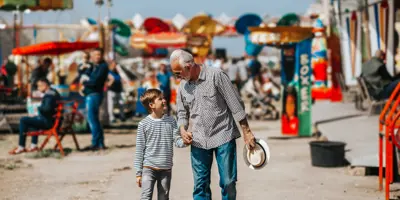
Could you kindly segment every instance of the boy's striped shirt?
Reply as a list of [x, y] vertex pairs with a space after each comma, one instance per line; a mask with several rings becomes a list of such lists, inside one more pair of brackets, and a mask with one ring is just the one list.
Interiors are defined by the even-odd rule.
[[137, 133], [136, 144], [136, 152], [134, 165], [136, 170], [136, 175], [141, 177], [143, 166], [161, 169], [171, 169], [173, 164], [173, 145], [175, 144], [176, 147], [182, 148], [186, 146], [183, 142], [176, 121], [173, 117], [165, 115], [160, 119], [154, 119], [150, 114], [145, 118], [139, 122]]

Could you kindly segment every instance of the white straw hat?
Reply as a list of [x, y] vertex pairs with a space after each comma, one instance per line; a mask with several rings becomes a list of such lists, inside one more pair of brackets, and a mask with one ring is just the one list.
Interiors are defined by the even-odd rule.
[[256, 145], [254, 149], [250, 151], [249, 150], [246, 144], [243, 151], [244, 160], [247, 166], [251, 169], [252, 169], [256, 170], [261, 169], [267, 165], [269, 161], [270, 157], [270, 152], [268, 144], [263, 140], [259, 139], [256, 139]]

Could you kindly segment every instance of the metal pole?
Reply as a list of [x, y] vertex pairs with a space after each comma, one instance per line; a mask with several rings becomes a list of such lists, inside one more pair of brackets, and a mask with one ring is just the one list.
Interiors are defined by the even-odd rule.
[[17, 11], [13, 11], [13, 38], [14, 36], [13, 40], [13, 44], [14, 48], [18, 47], [17, 42], [18, 44], [17, 39], [17, 25], [18, 27], [17, 22]]

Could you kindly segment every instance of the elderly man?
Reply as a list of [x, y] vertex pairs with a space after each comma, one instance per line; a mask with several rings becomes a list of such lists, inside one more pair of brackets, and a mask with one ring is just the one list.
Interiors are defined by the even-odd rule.
[[240, 137], [240, 132], [234, 120], [239, 121], [243, 132], [245, 143], [252, 149], [255, 144], [254, 136], [249, 127], [247, 121], [243, 103], [237, 91], [231, 82], [228, 76], [219, 69], [211, 67], [206, 67], [195, 63], [192, 55], [185, 51], [181, 50], [175, 50], [171, 55], [170, 59], [172, 71], [177, 77], [182, 79], [177, 97], [177, 106], [178, 124], [185, 144], [192, 144], [191, 149], [191, 157], [194, 180], [193, 200], [211, 199], [210, 180], [211, 168], [213, 160], [213, 153], [215, 153], [220, 177], [220, 186], [222, 190], [222, 199], [236, 199], [237, 164], [236, 145], [235, 139]]
[[384, 62], [385, 54], [380, 50], [376, 50], [374, 58], [373, 56], [370, 60], [363, 64], [361, 77], [364, 77], [365, 80], [372, 96], [377, 99], [388, 99], [400, 81], [400, 79], [396, 79], [390, 75], [388, 71]]

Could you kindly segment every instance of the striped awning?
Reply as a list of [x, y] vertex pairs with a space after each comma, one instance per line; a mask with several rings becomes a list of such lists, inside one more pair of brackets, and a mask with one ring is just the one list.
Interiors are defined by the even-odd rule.
[[35, 11], [42, 10], [40, 11], [54, 10], [58, 10], [73, 9], [73, 0], [0, 0], [0, 10], [4, 10], [9, 11], [18, 10], [22, 11], [28, 9]]

